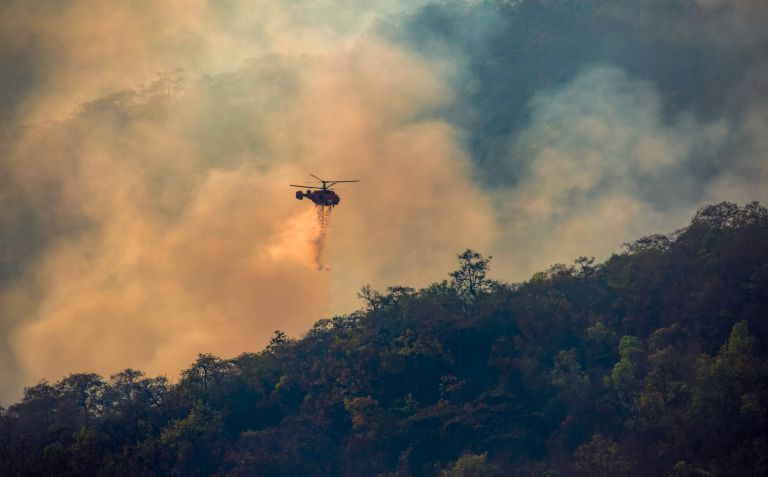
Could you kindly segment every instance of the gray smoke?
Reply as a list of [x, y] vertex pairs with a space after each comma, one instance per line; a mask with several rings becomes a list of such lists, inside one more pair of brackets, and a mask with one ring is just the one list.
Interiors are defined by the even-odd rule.
[[[627, 240], [680, 228], [697, 208], [709, 202], [768, 200], [768, 28], [768, 3], [759, 0], [595, 1], [402, 2], [264, 1], [255, 9], [251, 2], [179, 1], [109, 5], [93, 0], [77, 0], [61, 4], [17, 0], [0, 4], [0, 334], [0, 401], [16, 400], [23, 385], [84, 369], [109, 374], [126, 367], [173, 374], [202, 351], [227, 356], [263, 347], [276, 327], [297, 336], [323, 315], [354, 310], [358, 286], [424, 285], [446, 277], [456, 252], [469, 246], [494, 256], [497, 278], [520, 281], [554, 262], [568, 262], [579, 255], [606, 257]], [[334, 215], [334, 240], [317, 240], [317, 214], [293, 197], [287, 186], [311, 171], [327, 177], [357, 177], [364, 181], [348, 189]], [[332, 268], [318, 284], [316, 268]]]

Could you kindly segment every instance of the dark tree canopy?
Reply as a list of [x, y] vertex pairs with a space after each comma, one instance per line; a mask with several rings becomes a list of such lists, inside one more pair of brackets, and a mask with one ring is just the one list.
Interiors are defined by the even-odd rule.
[[723, 203], [702, 208], [687, 227], [671, 235], [651, 235], [626, 245], [624, 251], [599, 264], [589, 257], [578, 257], [572, 265], [555, 265], [524, 283], [506, 284], [487, 278], [491, 259], [469, 249], [458, 255], [458, 267], [446, 280], [419, 290], [396, 285], [380, 292], [365, 286], [360, 293], [365, 308], [349, 315], [319, 320], [301, 339], [291, 339], [278, 329], [266, 349], [227, 360], [201, 353], [176, 385], [129, 368], [106, 379], [92, 373], [71, 374], [55, 384], [44, 381], [25, 390], [22, 401], [0, 411], [0, 476], [136, 476], [483, 476], [487, 475], [668, 476], [721, 476], [766, 475], [768, 468], [768, 212], [760, 205]]

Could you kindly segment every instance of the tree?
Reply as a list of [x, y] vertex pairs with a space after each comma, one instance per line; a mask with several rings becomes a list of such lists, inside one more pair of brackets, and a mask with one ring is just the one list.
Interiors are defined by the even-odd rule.
[[199, 354], [197, 359], [191, 368], [182, 372], [182, 385], [187, 389], [191, 391], [193, 399], [203, 399], [207, 401], [212, 395], [221, 395], [232, 384], [230, 378], [238, 374], [239, 370], [231, 361], [223, 360], [211, 354]]
[[218, 458], [223, 451], [221, 415], [209, 406], [198, 401], [186, 417], [173, 421], [162, 430], [158, 443], [161, 450], [167, 453], [166, 464], [172, 464], [174, 469], [171, 475], [200, 476], [211, 475], [216, 467]]
[[580, 278], [584, 279], [588, 278], [594, 275], [597, 268], [593, 265], [595, 261], [595, 257], [580, 256], [573, 262], [579, 267], [575, 274]]
[[278, 348], [285, 344], [288, 340], [286, 333], [280, 330], [275, 330], [274, 335], [270, 340], [270, 341], [266, 348], [268, 350], [273, 350]]
[[71, 374], [56, 384], [56, 389], [60, 396], [60, 401], [74, 407], [77, 413], [81, 415], [81, 425], [89, 425], [91, 419], [95, 417], [98, 410], [97, 404], [101, 395], [104, 391], [105, 383], [99, 375], [92, 373], [82, 373], [78, 374]]
[[486, 477], [494, 475], [494, 468], [488, 461], [487, 452], [480, 454], [475, 454], [467, 453], [463, 455], [448, 468], [441, 473], [441, 477]]
[[366, 308], [370, 311], [379, 309], [383, 306], [384, 302], [384, 297], [381, 293], [374, 289], [369, 285], [364, 285], [358, 293], [358, 298], [362, 300], [366, 303]]
[[583, 372], [581, 367], [576, 358], [575, 349], [566, 351], [562, 351], [555, 357], [554, 366], [549, 375], [550, 384], [562, 393], [570, 395], [580, 392], [583, 387], [589, 383], [589, 378], [587, 374]]
[[488, 292], [492, 289], [493, 281], [486, 279], [486, 275], [490, 268], [490, 263], [492, 256], [485, 257], [481, 254], [470, 249], [466, 249], [463, 253], [457, 255], [459, 263], [459, 269], [449, 274], [451, 278], [451, 286], [455, 289], [458, 296], [469, 302], [474, 301], [480, 294]]
[[668, 236], [660, 234], [653, 234], [641, 238], [632, 242], [621, 244], [629, 254], [636, 254], [651, 251], [662, 252], [668, 250], [672, 242]]
[[633, 395], [640, 384], [638, 380], [639, 366], [643, 352], [640, 340], [634, 336], [627, 335], [622, 337], [619, 343], [619, 352], [620, 358], [611, 371], [609, 381], [612, 386], [625, 406], [632, 406]]
[[593, 436], [591, 441], [577, 448], [574, 454], [576, 471], [580, 475], [594, 477], [611, 477], [625, 475], [630, 475], [631, 466], [630, 461], [623, 456], [618, 445], [601, 434], [597, 434]]
[[765, 224], [768, 220], [768, 210], [757, 202], [753, 201], [742, 207], [737, 204], [729, 202], [723, 202], [716, 204], [705, 206], [698, 211], [692, 220], [692, 224], [706, 224], [713, 228], [718, 229], [730, 228], [760, 224]]

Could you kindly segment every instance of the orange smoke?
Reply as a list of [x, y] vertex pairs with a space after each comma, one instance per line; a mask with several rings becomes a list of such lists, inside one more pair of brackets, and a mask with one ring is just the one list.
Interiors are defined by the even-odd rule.
[[[224, 74], [213, 68], [211, 77], [197, 76], [189, 66], [185, 88], [177, 95], [140, 94], [140, 83], [123, 84], [139, 76], [85, 48], [101, 39], [101, 28], [82, 28], [79, 12], [93, 2], [80, 0], [64, 20], [54, 11], [20, 16], [28, 29], [40, 27], [44, 43], [69, 52], [50, 68], [54, 82], [42, 84], [23, 108], [32, 119], [65, 110], [79, 111], [63, 120], [19, 128], [10, 144], [3, 147], [2, 172], [13, 190], [3, 191], [3, 204], [23, 203], [35, 213], [17, 215], [29, 218], [40, 236], [35, 255], [18, 262], [18, 276], [0, 290], [0, 314], [16, 318], [4, 328], [8, 344], [0, 344], [0, 401], [16, 400], [23, 386], [83, 370], [109, 375], [127, 367], [173, 376], [203, 351], [226, 357], [263, 348], [276, 328], [296, 337], [330, 313], [349, 313], [359, 306], [355, 290], [366, 283], [379, 288], [394, 284], [422, 286], [441, 277], [453, 266], [453, 254], [469, 245], [487, 251], [495, 228], [491, 208], [471, 180], [471, 168], [458, 130], [428, 114], [451, 101], [453, 92], [443, 77], [450, 65], [434, 64], [370, 34], [352, 45], [328, 41], [317, 56], [314, 29], [310, 29], [311, 49], [298, 48], [291, 29], [284, 34], [291, 51], [311, 52], [305, 55], [267, 55], [270, 49], [257, 52], [256, 59]], [[136, 58], [127, 65], [177, 66], [166, 59], [180, 57], [182, 67], [200, 57], [218, 56], [200, 54], [221, 31], [200, 14], [194, 33], [171, 38], [196, 40], [186, 49], [141, 33], [161, 21], [155, 13], [119, 6], [114, 18], [133, 17], [131, 32], [107, 56]], [[330, 210], [295, 200], [288, 184], [310, 170], [332, 177], [360, 177], [371, 189], [351, 188], [334, 214], [334, 240], [328, 241]], [[24, 240], [30, 224], [0, 215], [3, 225]], [[131, 86], [135, 91], [98, 99], [104, 90], [115, 92]], [[164, 16], [169, 31], [187, 28]], [[330, 270], [326, 280], [318, 280], [315, 270]], [[76, 53], [83, 48], [97, 56], [84, 58]], [[226, 36], [216, 53], [229, 50]], [[156, 55], [155, 44], [166, 48]], [[271, 2], [277, 11], [283, 2]]]

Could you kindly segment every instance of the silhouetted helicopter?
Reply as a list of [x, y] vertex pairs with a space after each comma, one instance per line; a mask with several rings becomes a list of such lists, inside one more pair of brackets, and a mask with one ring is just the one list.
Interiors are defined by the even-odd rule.
[[312, 174], [308, 174], [322, 184], [320, 185], [297, 185], [291, 184], [292, 187], [309, 188], [305, 191], [296, 191], [296, 197], [299, 201], [305, 197], [309, 199], [317, 205], [326, 205], [335, 206], [339, 204], [341, 198], [333, 189], [329, 188], [338, 183], [359, 182], [359, 180], [324, 180]]

